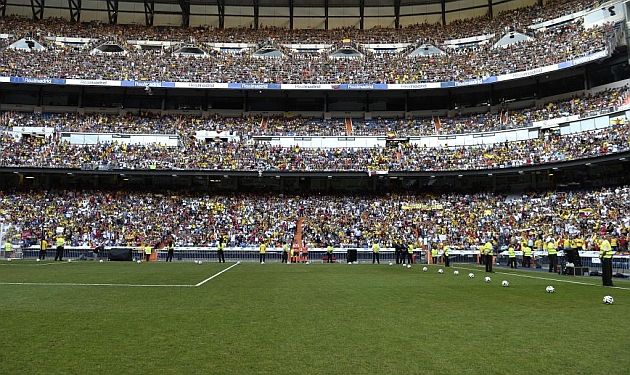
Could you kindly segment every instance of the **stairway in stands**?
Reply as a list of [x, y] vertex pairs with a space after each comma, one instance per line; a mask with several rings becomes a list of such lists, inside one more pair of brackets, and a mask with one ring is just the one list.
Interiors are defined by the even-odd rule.
[[440, 116], [435, 116], [437, 117], [433, 117], [434, 127], [435, 125], [435, 130], [436, 134], [440, 134], [442, 133], [441, 124], [439, 117]]
[[[294, 254], [298, 254], [295, 257], [297, 261], [302, 261], [299, 258], [300, 251], [301, 251], [303, 247], [302, 234], [302, 225], [304, 221], [304, 217], [300, 217], [297, 221], [296, 225], [296, 229], [292, 244], [292, 249], [294, 250]], [[292, 262], [294, 261], [292, 258]]]
[[352, 120], [350, 118], [346, 118], [345, 120], [346, 130], [346, 135], [350, 136], [351, 134], [352, 136]]

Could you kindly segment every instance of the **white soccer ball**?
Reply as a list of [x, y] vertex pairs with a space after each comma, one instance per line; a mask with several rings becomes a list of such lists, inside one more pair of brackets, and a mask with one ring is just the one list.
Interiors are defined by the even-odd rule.
[[603, 302], [608, 305], [612, 305], [614, 302], [614, 298], [612, 296], [608, 295], [603, 298]]
[[459, 275], [459, 271], [455, 270], [454, 273], [455, 276]]
[[504, 287], [508, 287], [509, 286], [509, 282], [507, 280], [503, 280], [501, 285]]
[[469, 272], [468, 277], [472, 279], [473, 278], [475, 277], [474, 273], [470, 273]]
[[8, 262], [12, 261], [12, 258], [7, 258], [7, 261], [10, 261]]
[[39, 262], [42, 260], [38, 258], [36, 261]]
[[487, 275], [484, 279], [484, 280], [486, 283], [490, 283], [491, 282], [491, 278], [488, 276]]
[[102, 259], [98, 262], [103, 263], [104, 261]]
[[69, 264], [71, 261], [72, 263], [72, 259], [68, 259]]
[[555, 292], [555, 288], [552, 286], [547, 286], [546, 288], [546, 292], [549, 293], [553, 293]]
[[137, 263], [140, 264], [141, 264], [141, 260], [137, 260]]
[[411, 264], [408, 264], [407, 267], [409, 269], [412, 267]]
[[389, 262], [389, 266], [392, 266], [394, 264], [391, 262]]
[[427, 273], [428, 269], [427, 267], [423, 267], [423, 269], [422, 269], [425, 273], [426, 271]]
[[199, 259], [198, 264], [202, 264], [202, 261], [200, 260]]
[[443, 269], [439, 268], [441, 269], [438, 269], [438, 273], [441, 274], [444, 272]]

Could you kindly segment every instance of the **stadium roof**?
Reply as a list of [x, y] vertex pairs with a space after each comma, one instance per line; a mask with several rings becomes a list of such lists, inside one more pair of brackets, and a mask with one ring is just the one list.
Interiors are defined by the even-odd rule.
[[[504, 9], [509, 2], [508, 8], [515, 8], [523, 5], [521, 1], [515, 0], [280, 0], [0, 0], [0, 16], [15, 14], [30, 16], [35, 20], [51, 17], [63, 17], [75, 22], [94, 20], [94, 14], [100, 14], [99, 18], [103, 21], [111, 23], [125, 23], [129, 17], [120, 20], [119, 14], [133, 14], [137, 17], [146, 19], [146, 25], [154, 25], [153, 20], [160, 16], [181, 17], [181, 23], [171, 18], [168, 24], [180, 24], [184, 26], [198, 26], [197, 20], [190, 21], [193, 17], [217, 17], [217, 27], [229, 27], [230, 23], [225, 23], [225, 18], [231, 17], [244, 18], [251, 17], [253, 28], [258, 26], [258, 18], [282, 18], [290, 20], [286, 27], [293, 28], [293, 19], [316, 18], [325, 19], [327, 24], [315, 27], [328, 28], [328, 19], [340, 19], [353, 20], [346, 25], [336, 24], [330, 27], [356, 26], [362, 28], [366, 19], [381, 19], [384, 25], [397, 27], [401, 25], [401, 17], [408, 17], [407, 22], [412, 24], [424, 21], [416, 17], [430, 15], [430, 23], [439, 22], [446, 23], [446, 14], [457, 12], [460, 17], [471, 17], [488, 14], [492, 17], [494, 4]], [[143, 21], [135, 19], [129, 23], [138, 23]], [[360, 20], [355, 26], [354, 20]], [[158, 20], [155, 25], [163, 23]], [[298, 29], [304, 26], [296, 25]]]

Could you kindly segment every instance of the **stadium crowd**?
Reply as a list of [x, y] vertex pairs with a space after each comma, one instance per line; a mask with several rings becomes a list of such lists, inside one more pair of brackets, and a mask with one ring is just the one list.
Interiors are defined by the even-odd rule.
[[[558, 1], [541, 8], [537, 6], [506, 12], [492, 19], [485, 17], [455, 21], [445, 26], [422, 24], [398, 29], [378, 28], [363, 30], [348, 28], [329, 30], [287, 30], [278, 28], [211, 30], [204, 28], [145, 27], [134, 25], [73, 24], [57, 19], [43, 20], [36, 23], [21, 18], [7, 17], [0, 19], [0, 32], [12, 35], [4, 40], [0, 62], [0, 75], [18, 77], [93, 79], [152, 81], [271, 83], [413, 83], [468, 80], [532, 69], [574, 59], [608, 48], [619, 31], [611, 23], [585, 30], [579, 21], [563, 24], [537, 32], [528, 31], [532, 40], [493, 49], [493, 43], [447, 49], [442, 43], [447, 40], [493, 32], [498, 37], [510, 30], [579, 9], [587, 9], [595, 3], [579, 1]], [[318, 54], [297, 52], [285, 47], [289, 43], [338, 43], [342, 40], [352, 40], [355, 47], [367, 43], [411, 43], [411, 49], [430, 41], [445, 52], [439, 55], [409, 57], [397, 54], [377, 54], [365, 51], [361, 58], [330, 59], [332, 48]], [[211, 42], [247, 42], [253, 45], [274, 45], [284, 52], [283, 58], [261, 58], [253, 56], [251, 51], [236, 53], [219, 52], [204, 45]], [[208, 52], [205, 57], [179, 55], [174, 47], [147, 51], [130, 46], [127, 41], [135, 39], [173, 41], [200, 47]], [[45, 46], [44, 51], [27, 51], [5, 47], [22, 36], [31, 36]], [[89, 45], [78, 47], [55, 44], [46, 37], [67, 36], [93, 38]], [[92, 53], [93, 47], [113, 39], [126, 53]]]
[[388, 43], [415, 42], [419, 40], [432, 40], [438, 42], [494, 33], [505, 29], [524, 30], [527, 26], [574, 13], [581, 10], [590, 10], [596, 8], [601, 2], [590, 0], [550, 0], [542, 6], [538, 4], [499, 12], [493, 19], [485, 16], [455, 20], [446, 25], [422, 23], [408, 25], [397, 29], [378, 27], [365, 30], [349, 27], [327, 30], [309, 28], [289, 30], [285, 28], [260, 25], [259, 29], [244, 27], [238, 28], [220, 29], [209, 26], [187, 28], [166, 26], [150, 27], [135, 24], [125, 25], [106, 25], [96, 22], [72, 23], [60, 18], [45, 18], [37, 22], [22, 17], [8, 16], [0, 19], [0, 31], [11, 31], [17, 38], [29, 36], [42, 40], [46, 37], [61, 36], [79, 38], [104, 39], [120, 38], [125, 40], [194, 42], [203, 43], [221, 42], [242, 43], [258, 43], [262, 41], [273, 41], [280, 44], [301, 43], [331, 43], [346, 39], [350, 39], [360, 43]]
[[0, 167], [73, 168], [77, 169], [164, 170], [329, 171], [419, 171], [470, 170], [506, 168], [574, 160], [612, 154], [630, 149], [627, 135], [630, 130], [630, 124], [623, 123], [596, 130], [563, 135], [548, 132], [535, 139], [501, 143], [451, 147], [446, 146], [432, 147], [410, 143], [400, 143], [390, 147], [358, 148], [318, 148], [282, 147], [250, 140], [207, 143], [203, 140], [180, 138], [180, 146], [174, 148], [158, 144], [133, 145], [105, 142], [93, 145], [72, 145], [57, 137], [42, 138], [32, 137], [18, 139], [6, 134], [1, 138], [0, 151]]
[[448, 193], [439, 194], [335, 195], [295, 195], [239, 193], [223, 195], [166, 191], [147, 193], [123, 191], [60, 190], [17, 192], [3, 192], [0, 196], [0, 219], [12, 240], [34, 245], [39, 237], [53, 238], [61, 231], [71, 246], [103, 244], [109, 246], [123, 245], [134, 246], [141, 243], [157, 244], [173, 237], [177, 246], [215, 246], [218, 239], [227, 236], [229, 246], [256, 246], [263, 242], [278, 246], [291, 242], [299, 217], [306, 219], [302, 227], [302, 239], [311, 246], [361, 246], [374, 243], [389, 246], [396, 240], [418, 245], [446, 240], [455, 248], [470, 248], [492, 239], [503, 245], [512, 236], [538, 238], [583, 237], [590, 248], [593, 234], [614, 233], [626, 241], [630, 224], [630, 186], [621, 186], [617, 188], [583, 191], [531, 193], [520, 195], [503, 195], [491, 193], [480, 193], [468, 195]]
[[628, 95], [628, 87], [624, 86], [585, 95], [581, 95], [568, 99], [553, 101], [525, 108], [508, 110], [502, 108], [496, 113], [461, 114], [454, 117], [419, 117], [408, 119], [380, 118], [370, 120], [352, 119], [350, 133], [343, 119], [320, 119], [289, 114], [264, 117], [260, 115], [241, 117], [224, 117], [216, 115], [206, 118], [190, 116], [160, 115], [149, 112], [142, 112], [136, 115], [129, 113], [121, 115], [66, 113], [62, 114], [46, 113], [40, 114], [20, 112], [0, 112], [0, 130], [9, 130], [22, 127], [53, 128], [56, 133], [63, 132], [147, 134], [176, 134], [187, 136], [203, 130], [229, 134], [247, 138], [254, 136], [332, 136], [349, 135], [372, 136], [420, 136], [475, 133], [531, 127], [534, 122], [575, 115], [582, 117], [611, 112], [623, 104]]

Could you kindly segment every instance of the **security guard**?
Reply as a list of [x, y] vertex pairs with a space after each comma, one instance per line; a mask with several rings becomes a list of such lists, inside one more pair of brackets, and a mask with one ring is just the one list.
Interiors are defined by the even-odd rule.
[[267, 246], [265, 242], [262, 242], [259, 248], [259, 260], [260, 264], [264, 264], [265, 263], [266, 251]]
[[6, 259], [11, 258], [12, 250], [12, 245], [10, 241], [7, 241], [4, 246], [5, 254]]
[[443, 247], [443, 255], [445, 267], [450, 267], [450, 261], [449, 257], [450, 255], [449, 253], [450, 249], [447, 243]]
[[281, 262], [284, 263], [288, 263], [289, 249], [289, 248], [288, 244], [285, 243], [282, 248], [282, 258]]
[[437, 264], [438, 262], [439, 250], [437, 246], [436, 246], [432, 248], [431, 252], [432, 264]]
[[557, 256], [557, 249], [555, 244], [552, 239], [548, 239], [547, 249], [549, 260], [549, 268], [548, 272], [556, 272], [557, 264], [558, 263]]
[[224, 252], [225, 246], [225, 242], [222, 240], [221, 239], [218, 243], [217, 250], [217, 254], [219, 263], [225, 263]]
[[373, 257], [373, 265], [376, 261], [379, 265], [380, 263], [380, 254], [379, 256], [380, 247], [378, 243], [376, 242], [375, 241], [372, 245]]
[[151, 246], [147, 243], [144, 247], [145, 259], [146, 262], [149, 262], [152, 251], [152, 250]]
[[405, 262], [403, 260], [404, 258], [404, 252], [403, 254], [404, 249], [403, 244], [401, 240], [397, 240], [394, 242], [395, 256], [395, 260], [396, 264], [400, 264]]
[[327, 247], [327, 263], [332, 263], [333, 261], [333, 248], [331, 244], [330, 243]]
[[511, 268], [516, 269], [517, 267], [516, 256], [514, 246], [513, 244], [510, 244], [508, 248], [508, 264], [510, 267]]
[[413, 244], [409, 244], [408, 246], [407, 255], [407, 264], [410, 265], [412, 264], [413, 260], [414, 245]]
[[167, 247], [167, 255], [166, 262], [172, 262], [173, 257], [174, 253], [174, 245], [172, 239], [171, 241], [170, 239], [169, 244]]
[[40, 249], [38, 259], [41, 260], [45, 260], [48, 243], [44, 237], [43, 236], [40, 242]]
[[523, 267], [531, 268], [532, 250], [529, 246], [525, 245], [523, 247], [522, 245], [523, 259]]
[[488, 272], [494, 272], [492, 271], [493, 255], [493, 249], [492, 244], [489, 240], [484, 246], [485, 267], [485, 271]]
[[54, 259], [54, 261], [58, 261], [56, 260], [62, 261], [63, 254], [64, 250], [65, 240], [63, 236], [59, 235], [56, 239], [56, 255]]
[[608, 236], [603, 238], [603, 239], [599, 244], [600, 249], [599, 253], [599, 257], [602, 261], [602, 280], [604, 286], [614, 286], [612, 280], [612, 258], [613, 254], [612, 247], [608, 238]]

